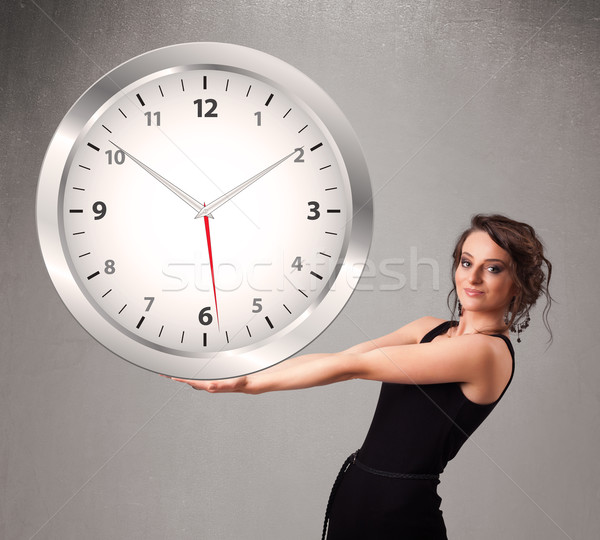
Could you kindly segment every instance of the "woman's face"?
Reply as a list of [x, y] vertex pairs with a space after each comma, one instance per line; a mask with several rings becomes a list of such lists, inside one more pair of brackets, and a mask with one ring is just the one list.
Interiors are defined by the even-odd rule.
[[468, 236], [463, 244], [461, 258], [455, 273], [456, 291], [464, 310], [476, 312], [490, 312], [497, 311], [503, 314], [515, 293], [515, 286], [509, 270], [510, 257], [509, 253], [495, 243], [485, 231], [475, 231]]

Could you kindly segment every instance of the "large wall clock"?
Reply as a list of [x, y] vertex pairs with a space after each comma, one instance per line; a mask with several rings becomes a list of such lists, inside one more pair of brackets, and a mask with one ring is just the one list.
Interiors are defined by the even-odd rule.
[[188, 43], [158, 49], [132, 59], [106, 74], [80, 97], [61, 122], [49, 146], [41, 169], [37, 199], [37, 224], [42, 253], [54, 285], [69, 310], [91, 335], [119, 356], [143, 368], [172, 376], [196, 379], [226, 378], [261, 370], [292, 355], [319, 335], [339, 313], [352, 293], [366, 259], [372, 232], [371, 188], [365, 160], [351, 126], [336, 104], [309, 77], [277, 58], [246, 47], [220, 43]]

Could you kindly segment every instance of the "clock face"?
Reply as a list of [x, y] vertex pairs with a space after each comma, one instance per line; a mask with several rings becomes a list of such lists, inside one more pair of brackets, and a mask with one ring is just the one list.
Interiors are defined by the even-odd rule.
[[257, 371], [285, 359], [316, 337], [336, 316], [350, 296], [366, 257], [371, 234], [370, 186], [366, 166], [352, 130], [337, 106], [310, 79], [280, 60], [254, 50], [228, 44], [198, 43], [168, 47], [142, 55], [113, 70], [88, 90], [67, 114], [50, 145], [41, 173], [38, 194], [38, 227], [43, 254], [55, 286], [66, 304], [83, 326], [104, 345], [135, 365], [172, 376], [200, 379], [224, 378]]

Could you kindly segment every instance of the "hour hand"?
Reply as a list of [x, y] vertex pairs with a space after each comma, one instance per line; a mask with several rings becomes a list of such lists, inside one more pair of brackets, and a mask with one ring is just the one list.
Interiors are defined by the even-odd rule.
[[249, 179], [235, 187], [231, 190], [207, 205], [201, 208], [195, 219], [209, 215], [215, 210], [224, 204], [251, 185], [259, 179], [281, 164], [295, 154], [296, 152], [301, 151], [301, 148], [296, 148], [295, 150]]
[[[204, 209], [204, 205], [196, 200], [185, 192], [176, 186], [125, 150], [114, 142], [109, 140], [109, 142], [125, 154], [129, 158], [152, 176], [196, 211], [199, 212]], [[208, 217], [214, 217], [208, 213], [207, 213]]]

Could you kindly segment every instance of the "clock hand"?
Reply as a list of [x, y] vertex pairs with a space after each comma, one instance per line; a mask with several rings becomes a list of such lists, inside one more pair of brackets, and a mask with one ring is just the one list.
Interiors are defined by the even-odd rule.
[[[112, 144], [138, 165], [152, 176], [195, 210], [199, 212], [204, 209], [204, 206], [182, 190], [173, 184], [122, 148], [112, 141], [108, 140]], [[211, 218], [214, 216], [206, 214]]]
[[204, 222], [207, 242], [211, 273], [213, 287], [213, 291], [215, 303], [215, 308], [217, 319], [217, 323], [220, 331], [220, 324], [217, 300], [215, 281], [213, 260], [212, 253], [212, 247], [210, 233], [210, 228], [208, 216], [204, 216]]
[[301, 149], [298, 148], [278, 161], [226, 193], [201, 209], [196, 216], [196, 219], [210, 214], [215, 210], [227, 202], [265, 175], [288, 159]]

